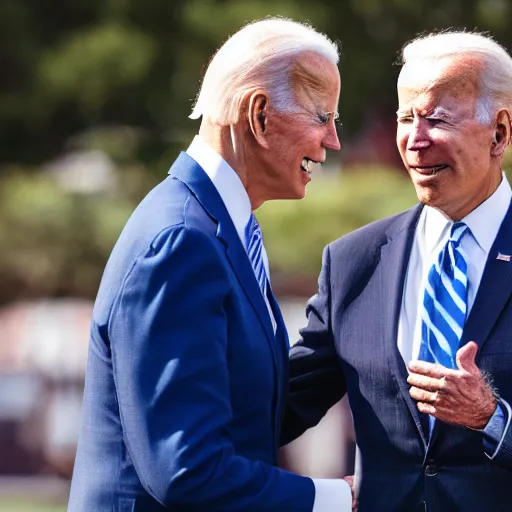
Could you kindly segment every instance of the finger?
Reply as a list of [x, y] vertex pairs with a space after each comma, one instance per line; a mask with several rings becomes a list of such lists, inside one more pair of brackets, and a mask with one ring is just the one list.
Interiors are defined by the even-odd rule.
[[437, 400], [437, 392], [431, 392], [414, 386], [410, 388], [410, 396], [414, 399], [419, 402], [432, 403]]
[[438, 379], [454, 373], [456, 370], [449, 369], [437, 363], [432, 363], [419, 360], [414, 360], [409, 363], [408, 367], [410, 372]]
[[437, 411], [436, 407], [434, 405], [422, 402], [418, 402], [417, 405], [419, 411], [423, 413], [431, 415], [435, 417], [436, 417]]
[[471, 341], [465, 345], [458, 350], [456, 354], [456, 359], [457, 367], [461, 370], [465, 371], [471, 374], [479, 372], [479, 370], [475, 362], [476, 355], [478, 351], [478, 346], [475, 342]]
[[445, 377], [438, 379], [414, 373], [410, 373], [408, 377], [407, 381], [410, 385], [429, 391], [438, 391], [443, 389], [445, 381]]

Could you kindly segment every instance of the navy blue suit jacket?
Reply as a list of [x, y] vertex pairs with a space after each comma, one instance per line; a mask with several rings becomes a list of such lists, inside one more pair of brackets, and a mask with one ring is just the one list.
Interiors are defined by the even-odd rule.
[[[504, 441], [493, 460], [485, 454], [482, 433], [436, 421], [432, 437], [428, 443], [428, 417], [419, 413], [409, 393], [406, 367], [397, 346], [397, 330], [405, 276], [415, 230], [421, 209], [419, 205], [405, 213], [371, 224], [336, 241], [325, 249], [318, 293], [308, 304], [308, 327], [301, 331], [302, 340], [291, 349], [291, 386], [282, 442], [287, 443], [318, 422], [328, 409], [347, 392], [353, 415], [357, 441], [361, 454], [361, 472], [358, 484], [359, 512], [431, 511], [436, 512], [503, 512], [512, 510], [512, 427], [507, 429]], [[462, 345], [472, 340], [478, 343], [477, 365], [491, 375], [501, 396], [512, 404], [512, 264], [496, 259], [498, 252], [512, 255], [512, 208], [510, 208], [500, 229], [489, 256], [477, 295], [463, 332]]]
[[69, 512], [244, 511], [311, 511], [315, 494], [313, 480], [275, 468], [288, 372], [287, 339], [279, 309], [271, 295], [270, 299], [278, 327], [274, 335], [268, 311], [247, 255], [222, 200], [207, 175], [188, 155], [182, 153], [171, 169], [170, 176], [147, 195], [130, 218], [113, 251], [106, 268], [94, 308], [83, 407], [83, 424], [80, 436], [68, 508]]

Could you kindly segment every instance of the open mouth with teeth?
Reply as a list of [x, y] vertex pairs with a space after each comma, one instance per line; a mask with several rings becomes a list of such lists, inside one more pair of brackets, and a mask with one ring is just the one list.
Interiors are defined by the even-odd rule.
[[316, 164], [320, 163], [309, 158], [305, 157], [302, 159], [301, 166], [301, 170], [309, 175], [311, 175], [313, 170], [313, 165]]
[[432, 166], [419, 166], [413, 167], [414, 170], [425, 176], [434, 175], [448, 167], [449, 166], [442, 164], [444, 165]]

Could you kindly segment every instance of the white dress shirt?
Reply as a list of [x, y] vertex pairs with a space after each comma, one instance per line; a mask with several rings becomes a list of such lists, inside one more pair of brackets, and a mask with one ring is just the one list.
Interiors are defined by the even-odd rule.
[[[426, 206], [421, 213], [415, 233], [404, 284], [404, 289], [399, 320], [397, 341], [399, 350], [406, 365], [411, 361], [417, 359], [420, 351], [423, 301], [426, 280], [430, 269], [438, 257], [440, 251], [447, 241], [453, 222], [437, 209]], [[467, 272], [468, 282], [467, 315], [471, 311], [491, 248], [510, 205], [512, 194], [510, 186], [504, 174], [500, 185], [492, 195], [462, 220], [471, 229], [471, 235], [467, 234], [461, 239], [461, 245], [467, 256]], [[501, 399], [496, 411], [484, 429], [484, 444], [488, 451], [494, 455], [489, 458], [493, 458], [500, 448], [505, 431], [512, 418], [510, 405]]]
[[[411, 361], [418, 358], [421, 341], [421, 315], [423, 307], [423, 295], [429, 270], [436, 260], [442, 247], [446, 244], [453, 222], [437, 209], [426, 206], [421, 213], [416, 229], [405, 280], [398, 329], [398, 347], [406, 365]], [[468, 298], [467, 305], [469, 314], [474, 302], [488, 256], [502, 222], [509, 208], [512, 195], [510, 185], [504, 176], [497, 190], [485, 201], [469, 214], [461, 220], [470, 228], [472, 236], [466, 235], [462, 238], [461, 245], [467, 256]]]
[[[249, 197], [238, 175], [224, 159], [204, 141], [196, 135], [186, 153], [198, 163], [209, 177], [219, 194], [231, 218], [242, 243], [246, 251], [245, 229], [252, 212]], [[345, 481], [337, 479], [313, 479], [315, 487], [315, 498], [312, 512], [351, 512], [352, 497], [350, 487]], [[275, 334], [276, 330], [276, 324], [268, 298], [265, 295], [265, 299]], [[266, 272], [269, 277], [269, 267], [267, 254], [263, 245], [263, 255]]]

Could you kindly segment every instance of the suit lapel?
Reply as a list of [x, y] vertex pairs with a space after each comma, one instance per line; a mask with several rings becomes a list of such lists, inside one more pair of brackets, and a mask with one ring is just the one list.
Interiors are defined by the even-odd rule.
[[169, 174], [183, 182], [190, 190], [198, 200], [206, 211], [218, 224], [216, 236], [226, 245], [226, 253], [231, 266], [250, 303], [256, 312], [266, 334], [267, 339], [270, 345], [275, 360], [277, 356], [273, 330], [268, 310], [262, 295], [252, 267], [235, 227], [221, 198], [212, 182], [201, 167], [186, 153], [182, 152], [171, 168]]
[[397, 345], [398, 325], [403, 293], [406, 272], [417, 223], [422, 209], [422, 205], [417, 205], [394, 223], [387, 231], [388, 242], [381, 247], [381, 259], [379, 265], [379, 289], [382, 300], [378, 303], [383, 305], [384, 311], [385, 340], [390, 361], [390, 367], [397, 382], [403, 397], [409, 409], [425, 447], [427, 446], [428, 419], [420, 414], [415, 403], [409, 393], [409, 386], [407, 382], [408, 372]]
[[[460, 344], [461, 347], [471, 341], [475, 341], [478, 345], [477, 362], [482, 348], [512, 293], [512, 263], [497, 259], [498, 254], [512, 255], [512, 203], [498, 231], [497, 236], [489, 254], [475, 300], [465, 325]], [[436, 421], [434, 425], [429, 448], [434, 446], [446, 427], [444, 423]]]
[[289, 383], [289, 371], [288, 358], [289, 342], [286, 327], [280, 309], [270, 286], [269, 286], [267, 295], [273, 312], [276, 323], [276, 343], [278, 355], [278, 363], [280, 370], [278, 374], [280, 381], [277, 390], [276, 404], [277, 404], [274, 420], [274, 430], [276, 434], [275, 441], [275, 448], [276, 458], [279, 448], [279, 434], [281, 430], [282, 417], [284, 413]]
[[276, 330], [276, 337], [278, 332], [282, 332], [282, 344], [283, 348], [287, 354], [290, 347], [287, 333], [286, 328], [282, 314], [280, 308], [274, 295], [271, 286], [269, 286], [268, 294], [268, 298], [273, 312], [277, 327]]
[[512, 202], [499, 230], [494, 243], [489, 253], [487, 261], [474, 303], [466, 323], [461, 340], [461, 346], [470, 341], [475, 341], [481, 349], [512, 293], [512, 263], [497, 259], [498, 254], [512, 255]]

